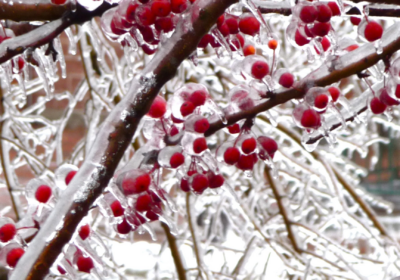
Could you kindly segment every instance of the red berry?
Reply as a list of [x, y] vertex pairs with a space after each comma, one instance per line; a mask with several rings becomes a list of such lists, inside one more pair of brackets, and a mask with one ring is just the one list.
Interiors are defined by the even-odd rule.
[[306, 128], [317, 128], [321, 125], [321, 121], [320, 116], [315, 110], [311, 109], [308, 109], [304, 111], [302, 116], [301, 119], [301, 125]]
[[224, 160], [227, 164], [232, 165], [238, 162], [240, 155], [240, 151], [235, 147], [228, 147], [224, 153]]
[[234, 134], [240, 133], [240, 128], [239, 124], [235, 123], [237, 124], [234, 124], [230, 126], [228, 126], [229, 133]]
[[110, 205], [110, 207], [112, 211], [114, 216], [117, 217], [121, 216], [123, 215], [125, 210], [124, 209], [121, 204], [120, 201], [116, 200]]
[[16, 266], [19, 260], [23, 255], [26, 252], [21, 248], [12, 248], [8, 253], [6, 257], [6, 261], [9, 266], [13, 268]]
[[[273, 158], [276, 151], [278, 150], [278, 146], [275, 140], [269, 137], [265, 136], [259, 136], [257, 139], [260, 144], [270, 157]], [[259, 155], [260, 159], [265, 160], [267, 159], [266, 155], [264, 154], [260, 151]]]
[[269, 72], [269, 67], [267, 63], [263, 61], [257, 61], [252, 65], [251, 72], [252, 76], [257, 79], [263, 79]]
[[24, 59], [21, 57], [19, 57], [18, 60], [17, 64], [18, 62], [19, 73], [23, 70], [25, 63]]
[[173, 30], [174, 30], [175, 26], [173, 21], [171, 17], [163, 17], [161, 18], [157, 18], [154, 25], [156, 30], [160, 32], [162, 31], [165, 33], [167, 33]]
[[231, 17], [227, 19], [226, 18], [225, 23], [227, 26], [230, 34], [235, 34], [239, 33], [239, 26], [237, 18]]
[[306, 38], [306, 37], [301, 34], [299, 30], [296, 30], [296, 31], [294, 39], [297, 45], [299, 46], [303, 46], [309, 43], [311, 41]]
[[351, 45], [345, 48], [345, 51], [346, 49], [349, 53], [350, 52], [358, 48], [359, 46], [356, 44], [352, 44], [354, 45]]
[[[132, 226], [127, 222], [125, 218], [124, 218], [122, 222], [118, 224], [117, 223], [116, 229], [117, 227], [117, 232], [121, 234], [127, 234], [132, 230]], [[139, 216], [138, 214], [137, 216]]]
[[146, 217], [151, 221], [155, 221], [159, 219], [159, 214], [158, 214], [154, 211], [150, 211], [152, 210], [148, 211], [147, 210]]
[[252, 36], [256, 35], [259, 31], [260, 27], [260, 23], [259, 22], [255, 17], [251, 16], [246, 16], [242, 18], [241, 18], [239, 22], [239, 28], [242, 33]]
[[79, 235], [82, 240], [85, 240], [90, 235], [90, 231], [91, 231], [90, 227], [87, 223], [86, 225], [82, 226], [79, 231]]
[[185, 192], [189, 192], [190, 190], [189, 183], [187, 179], [182, 178], [181, 181], [180, 186], [181, 190]]
[[326, 36], [329, 32], [331, 28], [331, 26], [329, 22], [325, 23], [321, 22], [316, 22], [318, 23], [315, 23], [311, 30], [311, 31], [315, 36], [319, 36], [321, 37]]
[[318, 8], [318, 15], [316, 20], [320, 22], [329, 22], [332, 16], [332, 10], [327, 5], [321, 4], [322, 5], [318, 5], [317, 10]]
[[375, 97], [371, 100], [370, 105], [370, 107], [371, 111], [375, 114], [380, 114], [384, 112], [386, 110], [387, 106], [376, 97]]
[[177, 127], [173, 125], [170, 130], [170, 133], [169, 131], [170, 136], [174, 136], [180, 133], [179, 132], [179, 131]]
[[367, 23], [367, 24], [364, 31], [365, 38], [370, 42], [372, 42], [381, 38], [383, 33], [383, 29], [381, 25], [379, 23], [372, 21], [371, 21]]
[[341, 12], [339, 7], [337, 3], [335, 2], [328, 2], [328, 4], [327, 4], [331, 10], [332, 14], [332, 16], [337, 16], [341, 15]]
[[95, 268], [94, 267], [94, 264], [92, 259], [89, 257], [85, 257], [81, 255], [81, 256], [78, 257], [76, 264], [78, 268], [79, 271], [83, 272], [90, 273], [91, 269]]
[[315, 107], [319, 109], [325, 109], [327, 107], [329, 100], [328, 96], [325, 94], [320, 94], [315, 98], [314, 103]]
[[397, 85], [395, 93], [395, 96], [400, 99], [400, 84], [398, 85]]
[[317, 19], [318, 13], [317, 9], [313, 6], [304, 6], [300, 12], [299, 16], [301, 20], [305, 23], [311, 23], [315, 21]]
[[230, 33], [228, 25], [226, 23], [222, 24], [219, 28], [218, 26], [218, 29], [224, 37], [227, 37]]
[[130, 2], [126, 10], [125, 18], [128, 22], [132, 22], [131, 23], [135, 21], [135, 12], [139, 4], [134, 2]]
[[217, 188], [221, 187], [224, 183], [224, 177], [220, 174], [217, 175], [213, 173], [209, 173], [208, 179], [209, 181], [209, 187], [214, 189]]
[[176, 168], [183, 164], [185, 160], [183, 153], [177, 152], [173, 154], [170, 159], [170, 164], [171, 168]]
[[200, 48], [206, 48], [208, 45], [213, 39], [212, 35], [208, 34], [207, 34], [203, 36], [199, 43], [197, 47]]
[[237, 38], [239, 42], [241, 47], [243, 47], [245, 42], [245, 41], [244, 37], [240, 34], [236, 34], [236, 38]]
[[181, 106], [180, 111], [183, 117], [187, 116], [193, 113], [195, 109], [195, 105], [191, 102], [189, 101], [185, 101]]
[[0, 241], [3, 242], [7, 242], [13, 239], [16, 234], [17, 231], [14, 224], [9, 223], [4, 225], [0, 228]]
[[253, 156], [253, 154], [249, 154], [251, 155], [240, 155], [239, 159], [237, 163], [237, 167], [242, 170], [252, 170], [254, 166], [255, 160]]
[[70, 185], [69, 184], [74, 177], [76, 175], [77, 171], [70, 171], [65, 178], [65, 181], [66, 185]]
[[193, 103], [195, 107], [201, 106], [205, 104], [207, 97], [207, 93], [203, 90], [196, 90], [188, 97], [188, 101], [192, 102]]
[[[329, 39], [328, 39], [325, 37], [323, 37], [323, 39], [321, 41], [322, 48], [324, 51], [325, 52], [329, 49], [331, 45]], [[317, 54], [320, 54], [319, 50], [315, 47], [313, 48], [316, 50]]]
[[193, 143], [193, 149], [196, 154], [197, 152], [197, 154], [202, 152], [208, 148], [206, 140], [204, 137], [200, 137], [200, 138], [195, 139]]
[[193, 191], [194, 191], [198, 193], [202, 193], [209, 185], [208, 177], [202, 174], [195, 174], [192, 181], [192, 185]]
[[281, 75], [279, 79], [279, 84], [284, 87], [287, 88], [293, 87], [292, 86], [294, 82], [294, 77], [291, 73], [287, 72]]
[[207, 131], [210, 125], [208, 120], [206, 119], [208, 118], [204, 118], [197, 120], [194, 124], [194, 130], [199, 133], [203, 133]]
[[142, 44], [141, 47], [144, 53], [148, 55], [150, 55], [154, 54], [157, 50], [157, 48], [154, 48], [154, 49], [150, 47], [150, 46], [146, 44]]
[[188, 5], [187, 0], [171, 0], [171, 8], [172, 12], [177, 13], [177, 14], [181, 13], [187, 9]]
[[257, 145], [256, 140], [252, 137], [247, 139], [246, 139], [242, 142], [242, 146], [241, 146], [243, 153], [248, 154], [252, 153], [255, 149]]
[[139, 24], [138, 28], [140, 32], [142, 35], [143, 39], [146, 43], [153, 44], [157, 45], [159, 42], [159, 40], [156, 40], [153, 32], [152, 28], [148, 26], [140, 26]]
[[171, 10], [171, 3], [167, 0], [154, 0], [151, 5], [151, 10], [155, 16], [162, 17], [164, 17], [170, 14]]
[[247, 45], [247, 46], [243, 48], [243, 52], [244, 56], [254, 55], [256, 52], [256, 50], [254, 46], [252, 45]]
[[36, 200], [41, 203], [45, 203], [48, 201], [52, 194], [52, 189], [48, 186], [46, 185], [42, 185], [37, 188], [35, 195]]
[[268, 46], [269, 48], [273, 50], [275, 50], [277, 48], [278, 44], [278, 42], [276, 40], [272, 39], [270, 41], [269, 39]]
[[330, 87], [329, 89], [328, 87], [328, 91], [330, 92], [331, 97], [334, 103], [335, 102], [338, 100], [338, 99], [340, 95], [340, 90], [338, 88], [334, 87]]
[[51, 0], [52, 3], [56, 5], [61, 5], [65, 4], [67, 0]]
[[159, 96], [157, 96], [154, 100], [152, 104], [148, 113], [149, 116], [153, 118], [161, 118], [166, 113], [167, 107], [167, 103], [163, 97]]
[[351, 23], [354, 25], [358, 26], [361, 21], [361, 19], [357, 17], [351, 16], [350, 19]]
[[136, 203], [136, 210], [140, 212], [142, 212], [150, 210], [152, 206], [152, 202], [153, 202], [151, 197], [149, 194], [145, 194], [138, 197]]
[[143, 26], [149, 26], [155, 23], [156, 16], [155, 15], [152, 10], [149, 6], [140, 6], [136, 9], [135, 14], [135, 18], [137, 23]]
[[171, 121], [172, 119], [173, 123], [182, 123], [185, 121], [177, 118], [172, 114], [171, 117]]
[[59, 272], [61, 275], [65, 275], [66, 274], [66, 270], [62, 267], [59, 265], [58, 264], [57, 268]]
[[131, 178], [129, 177], [124, 179], [122, 183], [122, 188], [125, 195], [138, 194], [145, 191], [149, 188], [151, 182], [151, 178], [149, 174], [145, 173], [141, 175], [140, 175], [135, 178]]
[[126, 33], [127, 31], [123, 29], [122, 30], [122, 26], [119, 26], [121, 25], [117, 23], [115, 18], [113, 18], [110, 24], [110, 28], [113, 33], [117, 35], [122, 35]]
[[380, 101], [384, 103], [385, 105], [390, 106], [399, 105], [400, 103], [399, 101], [391, 97], [388, 93], [386, 89], [383, 89], [379, 97]]

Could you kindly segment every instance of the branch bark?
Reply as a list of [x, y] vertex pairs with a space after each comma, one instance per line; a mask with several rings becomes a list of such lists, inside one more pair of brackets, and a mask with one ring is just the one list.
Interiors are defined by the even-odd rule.
[[49, 21], [59, 19], [63, 16], [64, 13], [71, 10], [71, 2], [69, 1], [64, 5], [53, 5], [50, 1], [46, 0], [32, 1], [14, 1], [12, 5], [7, 1], [0, 1], [0, 20], [8, 19], [16, 21]]

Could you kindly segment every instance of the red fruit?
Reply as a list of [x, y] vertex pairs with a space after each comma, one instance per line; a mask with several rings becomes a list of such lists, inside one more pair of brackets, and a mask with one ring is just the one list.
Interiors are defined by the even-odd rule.
[[330, 87], [329, 89], [328, 87], [328, 91], [330, 92], [331, 97], [334, 103], [335, 102], [338, 100], [338, 99], [340, 95], [340, 90], [338, 88], [334, 87]]
[[151, 211], [147, 211], [146, 216], [150, 221], [155, 221], [159, 219], [159, 214], [156, 213], [156, 212], [149, 210]]
[[233, 51], [241, 50], [240, 49], [240, 43], [237, 39], [233, 39], [229, 41], [230, 45], [230, 49]]
[[252, 45], [247, 45], [247, 46], [243, 48], [243, 52], [244, 56], [254, 55], [256, 52], [256, 50], [254, 46]]
[[316, 22], [311, 30], [311, 31], [315, 36], [319, 36], [321, 37], [326, 36], [329, 32], [331, 28], [331, 26], [329, 22], [325, 23], [321, 22]]
[[195, 174], [192, 181], [192, 190], [198, 193], [202, 193], [209, 185], [209, 182], [208, 177], [202, 174]]
[[171, 121], [172, 119], [173, 123], [182, 123], [185, 121], [177, 118], [172, 114], [171, 117]]
[[126, 33], [128, 31], [121, 29], [120, 25], [116, 23], [115, 19], [114, 17], [110, 24], [110, 28], [113, 33], [117, 35], [122, 35]]
[[294, 76], [290, 73], [287, 72], [282, 74], [279, 79], [279, 84], [286, 88], [291, 88], [294, 82]]
[[386, 89], [383, 89], [379, 97], [380, 101], [384, 103], [385, 105], [390, 106], [399, 105], [400, 103], [399, 101], [391, 97], [388, 93]]
[[163, 97], [159, 96], [157, 96], [154, 100], [147, 115], [148, 115], [153, 118], [161, 118], [165, 113], [167, 109], [167, 103]]
[[228, 25], [226, 23], [222, 24], [219, 28], [218, 26], [218, 29], [224, 37], [227, 37], [230, 33]]
[[170, 164], [171, 168], [176, 168], [183, 164], [185, 160], [183, 153], [177, 152], [173, 154], [170, 159]]
[[79, 235], [82, 240], [83, 240], [87, 239], [90, 234], [90, 227], [87, 223], [86, 225], [82, 226], [79, 231]]
[[242, 170], [252, 170], [254, 166], [255, 162], [255, 160], [253, 156], [253, 154], [249, 155], [240, 155], [239, 159], [237, 163], [237, 167]]
[[341, 15], [341, 12], [339, 7], [337, 3], [335, 2], [328, 2], [328, 4], [327, 4], [331, 10], [332, 14], [332, 16], [337, 16]]
[[188, 101], [192, 102], [193, 103], [195, 107], [201, 106], [205, 104], [207, 97], [207, 93], [203, 90], [196, 90], [188, 97]]
[[255, 17], [251, 16], [247, 16], [242, 18], [241, 18], [239, 22], [239, 28], [242, 33], [252, 36], [256, 35], [259, 31], [260, 27], [260, 23], [259, 22]]
[[62, 267], [59, 265], [58, 264], [57, 268], [59, 272], [61, 275], [65, 275], [66, 274], [66, 270]]
[[225, 15], [224, 14], [220, 16], [217, 20], [217, 27], [220, 27], [225, 21]]
[[16, 234], [17, 231], [14, 224], [8, 223], [10, 224], [4, 224], [0, 229], [0, 241], [3, 242], [7, 242], [13, 239]]
[[311, 31], [307, 25], [305, 26], [304, 27], [304, 32], [307, 37], [311, 37], [314, 38], [315, 36]]
[[[325, 37], [323, 37], [322, 41], [321, 39], [321, 44], [324, 51], [325, 52], [329, 49], [331, 45], [329, 39], [328, 39]], [[316, 50], [317, 54], [320, 54], [319, 50], [315, 47], [313, 48]]]
[[19, 73], [23, 70], [25, 63], [24, 59], [21, 57], [19, 57], [18, 59], [18, 63], [17, 61], [18, 65]]
[[127, 8], [125, 16], [125, 18], [128, 22], [132, 22], [131, 23], [135, 21], [135, 12], [139, 4], [134, 2], [130, 2], [130, 3]]
[[149, 6], [140, 6], [136, 9], [135, 14], [135, 19], [137, 23], [143, 26], [149, 26], [155, 23], [155, 21], [156, 17], [152, 10]]
[[[122, 222], [118, 224], [117, 225], [117, 232], [121, 234], [127, 234], [132, 230], [132, 226], [127, 222], [125, 218], [124, 218]], [[138, 214], [137, 216], [139, 216]]]
[[208, 118], [204, 118], [197, 120], [194, 124], [194, 130], [199, 133], [203, 133], [207, 131], [210, 125], [208, 120], [206, 119]]
[[228, 127], [229, 133], [234, 134], [240, 133], [240, 128], [239, 124], [236, 123], [236, 124], [229, 126]]
[[275, 50], [277, 48], [278, 44], [278, 42], [276, 40], [272, 39], [270, 41], [269, 39], [268, 46], [269, 48], [273, 50]]
[[177, 13], [177, 14], [181, 13], [187, 9], [188, 5], [187, 0], [171, 0], [171, 8], [172, 12]]
[[315, 98], [314, 103], [315, 107], [319, 109], [325, 109], [327, 107], [329, 100], [328, 96], [325, 94], [320, 94]]
[[35, 195], [36, 200], [41, 203], [45, 203], [48, 201], [52, 194], [52, 189], [48, 186], [46, 185], [42, 185], [37, 188]]
[[395, 96], [400, 99], [400, 85], [397, 85], [395, 93]]
[[315, 110], [311, 109], [308, 109], [304, 111], [302, 116], [301, 119], [301, 125], [306, 128], [317, 128], [321, 125], [321, 121], [320, 116]]
[[213, 173], [209, 173], [208, 179], [209, 181], [209, 187], [213, 189], [221, 187], [224, 183], [224, 177], [220, 174], [217, 175]]
[[197, 152], [197, 154], [202, 152], [208, 148], [206, 140], [204, 137], [202, 137], [194, 140], [193, 145], [193, 149], [196, 154]]
[[138, 197], [136, 203], [136, 210], [140, 212], [142, 212], [150, 210], [152, 206], [152, 202], [153, 202], [151, 197], [149, 194], [145, 194]]
[[124, 209], [121, 204], [120, 201], [116, 200], [110, 205], [110, 207], [113, 213], [114, 217], [118, 217], [123, 215], [124, 213]]
[[187, 116], [193, 113], [196, 107], [195, 106], [192, 102], [188, 101], [185, 101], [181, 106], [180, 111], [183, 117]]
[[73, 179], [77, 172], [78, 171], [70, 171], [65, 178], [65, 181], [66, 185], [69, 185], [70, 181]]
[[252, 137], [247, 139], [246, 139], [242, 142], [242, 146], [241, 146], [243, 153], [248, 154], [252, 153], [255, 149], [257, 145], [256, 140]]
[[381, 25], [379, 23], [372, 21], [370, 21], [366, 26], [364, 32], [365, 38], [370, 42], [372, 42], [381, 38], [383, 33], [383, 29]]
[[240, 151], [235, 147], [228, 147], [224, 153], [224, 160], [226, 164], [232, 165], [238, 162], [240, 155]]
[[350, 52], [358, 48], [359, 46], [356, 44], [352, 44], [354, 45], [351, 45], [345, 48], [345, 51], [346, 49], [349, 53]]
[[148, 26], [140, 26], [139, 24], [138, 28], [141, 34], [142, 34], [143, 40], [147, 43], [152, 44], [156, 44], [156, 46], [159, 42], [159, 40], [156, 40], [153, 32], [152, 28]]
[[358, 26], [361, 21], [361, 19], [357, 17], [351, 16], [350, 19], [351, 23], [356, 26]]
[[306, 37], [301, 34], [299, 30], [296, 30], [296, 31], [294, 39], [297, 45], [299, 46], [303, 46], [309, 43], [311, 41], [306, 38]]
[[145, 191], [149, 188], [151, 182], [151, 178], [149, 174], [145, 173], [141, 175], [140, 175], [135, 178], [125, 178], [122, 183], [122, 188], [125, 195], [138, 194]]
[[171, 17], [164, 17], [160, 18], [157, 18], [155, 21], [155, 29], [160, 32], [162, 31], [165, 33], [167, 33], [173, 30], [174, 30], [175, 26]]
[[141, 45], [141, 47], [144, 53], [148, 55], [150, 55], [154, 54], [157, 50], [157, 48], [152, 49], [149, 45], [145, 44]]
[[79, 271], [87, 273], [90, 273], [91, 269], [95, 268], [94, 267], [94, 264], [92, 259], [89, 257], [85, 257], [81, 255], [81, 256], [78, 257], [76, 264], [78, 268]]
[[61, 5], [65, 4], [67, 0], [51, 0], [52, 3], [56, 5]]
[[174, 136], [180, 133], [179, 132], [179, 131], [177, 127], [176, 126], [172, 126], [169, 133], [171, 135], [169, 136]]
[[189, 192], [190, 190], [189, 183], [187, 179], [182, 178], [181, 181], [180, 186], [181, 190], [185, 192]]
[[252, 76], [257, 79], [263, 79], [269, 72], [269, 67], [267, 63], [263, 61], [257, 61], [252, 65], [251, 72]]
[[207, 34], [203, 36], [199, 43], [197, 47], [200, 48], [206, 48], [208, 45], [213, 39], [212, 35], [208, 34]]
[[239, 42], [241, 47], [243, 47], [245, 42], [245, 41], [244, 37], [240, 34], [237, 34], [236, 37], [237, 38]]
[[[269, 137], [265, 136], [259, 136], [257, 139], [259, 143], [268, 154], [271, 158], [273, 158], [275, 153], [278, 149], [278, 146], [275, 140]], [[260, 159], [265, 160], [267, 159], [266, 155], [260, 151], [259, 155]]]
[[318, 5], [317, 10], [318, 8], [318, 15], [316, 20], [320, 22], [329, 22], [332, 16], [332, 10], [327, 5], [321, 4], [322, 5]]
[[9, 251], [6, 257], [6, 261], [9, 266], [13, 268], [16, 266], [19, 260], [23, 255], [26, 252], [21, 248], [14, 248]]
[[239, 26], [237, 18], [231, 17], [227, 19], [226, 18], [225, 23], [227, 26], [230, 34], [235, 34], [239, 33]]
[[305, 23], [310, 23], [314, 22], [317, 18], [318, 14], [318, 10], [313, 6], [304, 6], [300, 12], [299, 16], [301, 20]]
[[370, 105], [370, 107], [371, 111], [375, 114], [380, 114], [384, 112], [386, 110], [387, 106], [376, 97], [375, 97], [371, 100]]
[[155, 16], [162, 17], [164, 17], [170, 14], [171, 10], [171, 3], [167, 0], [154, 0], [151, 5], [151, 10]]

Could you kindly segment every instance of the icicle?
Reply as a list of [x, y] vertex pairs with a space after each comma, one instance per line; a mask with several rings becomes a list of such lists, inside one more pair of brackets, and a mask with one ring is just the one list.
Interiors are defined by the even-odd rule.
[[33, 58], [38, 62], [39, 66], [34, 66], [35, 69], [37, 74], [42, 81], [43, 85], [45, 91], [47, 96], [47, 100], [49, 100], [53, 97], [52, 94], [52, 93], [54, 89], [54, 83], [52, 86], [50, 85], [51, 81], [52, 80], [47, 78], [46, 72], [47, 72], [42, 60], [38, 52], [34, 51], [33, 54]]
[[59, 62], [61, 70], [61, 75], [64, 80], [67, 76], [66, 69], [66, 65], [65, 58], [62, 47], [59, 37], [58, 37], [53, 40], [53, 45], [55, 49], [57, 52], [57, 58]]
[[145, 231], [141, 231], [144, 233], [146, 230], [149, 234], [150, 236], [153, 241], [156, 241], [157, 240], [157, 236], [153, 229], [147, 224], [140, 225], [142, 226]]
[[72, 28], [68, 28], [64, 30], [69, 40], [70, 44], [69, 43], [69, 48], [68, 52], [72, 55], [76, 55], [77, 51], [77, 45], [74, 34], [73, 33], [71, 29]]
[[212, 31], [212, 33], [214, 37], [227, 51], [229, 55], [230, 59], [233, 59], [233, 55], [229, 44], [226, 40], [225, 38], [222, 34], [218, 29], [219, 28], [214, 28]]

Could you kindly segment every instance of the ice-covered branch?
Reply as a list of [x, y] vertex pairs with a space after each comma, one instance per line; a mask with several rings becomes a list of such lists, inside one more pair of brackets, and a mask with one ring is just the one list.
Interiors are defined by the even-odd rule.
[[142, 117], [146, 114], [162, 86], [175, 75], [177, 69], [183, 60], [187, 58], [196, 48], [200, 40], [209, 30], [219, 17], [236, 0], [197, 0], [189, 12], [191, 16], [182, 19], [171, 38], [160, 49], [139, 75], [132, 81], [129, 91], [108, 116], [99, 132], [93, 145], [85, 161], [62, 195], [63, 199], [58, 201], [53, 210], [13, 272], [11, 279], [43, 279], [61, 252], [63, 248], [71, 239], [78, 225], [84, 216], [86, 216], [90, 208], [107, 186], [113, 175], [126, 149], [129, 145]]
[[1, 1], [0, 6], [0, 20], [8, 19], [16, 21], [49, 21], [59, 19], [63, 16], [64, 13], [71, 10], [71, 1], [69, 1], [64, 5], [55, 5], [50, 2], [52, 1], [44, 0], [25, 0], [23, 1], [15, 1], [11, 4], [7, 1]]

